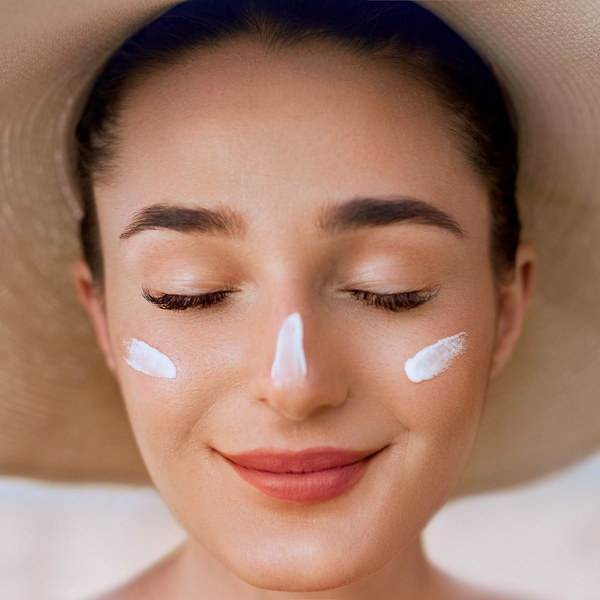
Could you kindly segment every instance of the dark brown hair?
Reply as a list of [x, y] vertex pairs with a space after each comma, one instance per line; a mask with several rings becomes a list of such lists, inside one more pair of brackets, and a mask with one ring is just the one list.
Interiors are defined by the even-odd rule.
[[438, 17], [415, 2], [352, 0], [187, 0], [169, 10], [130, 37], [102, 66], [89, 94], [76, 129], [77, 173], [85, 209], [80, 228], [83, 250], [97, 286], [101, 289], [104, 277], [100, 234], [93, 193], [93, 182], [107, 181], [117, 168], [119, 140], [119, 110], [126, 92], [158, 71], [185, 64], [199, 56], [202, 50], [210, 50], [235, 39], [260, 42], [267, 50], [326, 42], [332, 43], [361, 58], [385, 61], [434, 91], [448, 117], [448, 128], [465, 157], [488, 188], [491, 226], [489, 255], [496, 283], [509, 281], [513, 274], [515, 257], [521, 229], [515, 193], [517, 170], [517, 125], [515, 112], [507, 92], [497, 79], [491, 66]]

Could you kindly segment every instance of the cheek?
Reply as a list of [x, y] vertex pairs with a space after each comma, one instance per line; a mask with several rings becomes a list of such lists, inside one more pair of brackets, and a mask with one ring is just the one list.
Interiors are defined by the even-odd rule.
[[420, 383], [431, 379], [439, 375], [447, 370], [465, 350], [468, 344], [468, 335], [465, 331], [444, 338], [420, 350], [405, 362], [404, 369], [408, 379], [414, 383]]
[[153, 466], [165, 457], [172, 457], [181, 453], [201, 406], [202, 396], [193, 395], [190, 384], [185, 375], [187, 366], [183, 360], [172, 351], [174, 339], [164, 343], [156, 332], [148, 331], [143, 333], [144, 327], [134, 327], [138, 337], [120, 336], [115, 345], [120, 352], [117, 370], [120, 384], [130, 420], [139, 448], [150, 471], [156, 476], [156, 470]]
[[361, 363], [360, 376], [364, 381], [354, 384], [363, 389], [363, 394], [384, 404], [404, 433], [410, 432], [411, 445], [424, 453], [440, 451], [455, 457], [460, 446], [466, 453], [474, 440], [487, 388], [493, 331], [486, 320], [466, 320], [458, 318], [431, 322], [421, 329], [417, 326], [404, 326], [398, 329], [397, 336], [389, 328], [384, 334], [380, 329], [372, 335], [363, 335], [361, 344], [353, 349], [358, 355], [355, 359]]
[[139, 372], [143, 373], [150, 376], [162, 379], [175, 379], [177, 376], [177, 367], [167, 355], [145, 342], [136, 338], [130, 338], [123, 341], [123, 360], [131, 367]]
[[[363, 344], [360, 349], [363, 359], [362, 376], [370, 374], [359, 384], [370, 406], [384, 405], [386, 416], [384, 421], [394, 433], [396, 458], [393, 471], [389, 474], [390, 501], [416, 506], [422, 511], [440, 505], [454, 487], [467, 460], [476, 437], [485, 395], [488, 369], [489, 333], [484, 327], [478, 328], [477, 323], [447, 321], [434, 326], [430, 323], [426, 331], [402, 329], [398, 336], [390, 336], [383, 342], [381, 337], [373, 347]], [[464, 331], [468, 334], [462, 352], [456, 355], [447, 367], [437, 375], [417, 383], [410, 380], [405, 371], [405, 363], [425, 348], [450, 335], [459, 334]], [[385, 352], [375, 349], [385, 343]]]
[[[188, 325], [184, 328], [166, 327], [133, 317], [128, 322], [124, 320], [114, 330], [113, 346], [117, 360], [117, 375], [137, 443], [146, 464], [155, 481], [163, 479], [163, 475], [188, 477], [189, 467], [184, 457], [201, 454], [215, 435], [208, 416], [214, 407], [226, 405], [228, 396], [232, 395], [231, 384], [235, 365], [244, 364], [239, 338], [222, 332], [220, 336], [199, 328], [195, 330]], [[210, 344], [202, 343], [200, 335], [212, 340]]]

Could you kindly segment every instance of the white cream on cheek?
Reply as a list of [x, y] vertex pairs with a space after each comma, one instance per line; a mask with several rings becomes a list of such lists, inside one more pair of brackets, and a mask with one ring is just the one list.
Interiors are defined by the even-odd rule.
[[418, 383], [430, 379], [446, 370], [457, 356], [461, 355], [466, 347], [467, 332], [463, 332], [444, 338], [433, 344], [422, 349], [405, 362], [405, 371], [408, 378], [413, 382]]
[[[301, 317], [298, 311], [285, 318], [280, 328], [277, 341], [276, 354], [271, 370], [271, 377], [278, 384], [306, 376], [307, 371], [306, 361], [303, 348], [303, 326]], [[446, 370], [454, 360], [458, 356], [466, 349], [467, 332], [463, 332], [444, 338], [422, 349], [405, 362], [405, 373], [412, 382], [418, 383], [433, 378]], [[125, 362], [134, 369], [151, 376], [172, 379], [177, 375], [176, 367], [169, 357], [150, 345], [134, 337], [125, 341]]]
[[175, 364], [167, 356], [148, 344], [135, 338], [125, 341], [125, 354], [124, 358], [125, 362], [133, 368], [141, 372], [151, 376], [172, 379], [176, 377], [177, 371]]
[[299, 311], [291, 314], [283, 321], [279, 331], [276, 350], [276, 355], [271, 368], [271, 377], [276, 384], [286, 383], [305, 376], [307, 372], [306, 360], [303, 349], [303, 326], [301, 317]]

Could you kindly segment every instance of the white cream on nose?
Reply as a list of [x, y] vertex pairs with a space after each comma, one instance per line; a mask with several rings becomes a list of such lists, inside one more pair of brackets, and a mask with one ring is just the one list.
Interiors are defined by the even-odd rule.
[[422, 349], [405, 362], [405, 370], [406, 374], [411, 381], [417, 383], [430, 379], [446, 370], [457, 356], [458, 356], [465, 350], [467, 333], [464, 331], [455, 335], [444, 338], [433, 344]]
[[274, 359], [271, 370], [271, 377], [276, 384], [286, 383], [305, 376], [307, 372], [306, 361], [303, 348], [303, 326], [301, 317], [299, 312], [295, 312], [286, 317], [282, 323], [278, 334], [275, 359]]
[[133, 368], [141, 372], [151, 376], [171, 379], [176, 377], [177, 370], [174, 364], [167, 356], [145, 342], [133, 338], [125, 342], [125, 348], [126, 352], [124, 358], [125, 362]]

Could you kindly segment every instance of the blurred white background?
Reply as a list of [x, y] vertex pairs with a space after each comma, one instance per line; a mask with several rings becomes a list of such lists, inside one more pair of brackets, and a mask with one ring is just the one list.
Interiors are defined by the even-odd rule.
[[[117, 587], [165, 555], [184, 539], [184, 533], [154, 490], [107, 486], [72, 486], [41, 483], [22, 478], [0, 478], [0, 599], [5, 600], [82, 600]], [[523, 593], [549, 600], [600, 600], [600, 452], [572, 468], [510, 491], [470, 497], [449, 503], [431, 520], [424, 533], [425, 549], [432, 561], [460, 578], [503, 590]]]

